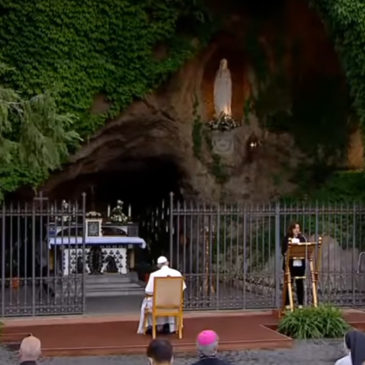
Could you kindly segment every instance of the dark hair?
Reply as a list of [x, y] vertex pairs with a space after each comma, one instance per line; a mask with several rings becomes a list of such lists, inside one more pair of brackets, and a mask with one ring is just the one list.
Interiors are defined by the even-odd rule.
[[293, 229], [297, 226], [295, 225], [299, 225], [300, 228], [300, 224], [296, 221], [295, 221], [293, 222], [289, 225], [289, 226], [287, 230], [287, 234], [290, 238], [291, 237], [293, 236]]
[[355, 330], [352, 330], [345, 334], [345, 342], [348, 349], [350, 350], [352, 363], [354, 365], [362, 365], [365, 360], [365, 334], [359, 331]]
[[156, 339], [151, 341], [147, 349], [147, 356], [151, 358], [155, 361], [158, 362], [162, 362], [171, 361], [171, 360], [173, 356], [173, 348], [171, 344], [168, 340], [162, 339]]

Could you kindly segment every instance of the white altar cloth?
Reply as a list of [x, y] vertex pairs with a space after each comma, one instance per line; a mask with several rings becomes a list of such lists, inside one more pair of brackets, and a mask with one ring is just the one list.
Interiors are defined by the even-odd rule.
[[[49, 237], [48, 242], [49, 249], [57, 247], [61, 247], [63, 252], [62, 255], [62, 269], [64, 276], [77, 271], [77, 260], [85, 255], [88, 257], [92, 246], [100, 246], [104, 257], [112, 256], [116, 261], [119, 274], [126, 274], [128, 271], [127, 256], [127, 250], [138, 246], [145, 250], [146, 244], [145, 240], [139, 237], [119, 236], [105, 236], [85, 237], [85, 251], [83, 251], [83, 237], [79, 236], [60, 236], [56, 237]], [[131, 249], [130, 258], [130, 262], [134, 262], [134, 251]], [[101, 270], [102, 274], [106, 270], [107, 262], [104, 262]], [[89, 263], [87, 258], [86, 263], [86, 268], [87, 272], [90, 272]]]
[[[93, 237], [85, 237], [85, 245], [134, 245], [139, 246], [143, 249], [147, 248], [145, 240], [139, 237], [119, 236], [97, 236]], [[50, 237], [48, 241], [49, 241], [49, 246], [68, 245], [82, 245], [83, 241], [83, 237], [77, 236], [79, 237], [72, 237], [66, 236], [62, 237]]]

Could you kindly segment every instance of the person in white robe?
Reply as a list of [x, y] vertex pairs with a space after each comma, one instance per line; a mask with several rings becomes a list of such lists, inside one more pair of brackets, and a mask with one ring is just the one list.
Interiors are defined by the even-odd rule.
[[[151, 273], [147, 284], [145, 288], [146, 297], [143, 300], [141, 307], [141, 311], [139, 324], [137, 332], [139, 334], [144, 334], [145, 308], [152, 309], [152, 304], [154, 288], [154, 277], [180, 277], [183, 275], [177, 270], [173, 269], [169, 267], [169, 263], [166, 257], [160, 256], [157, 261], [157, 265], [160, 269]], [[165, 323], [169, 323], [169, 328], [171, 334], [176, 331], [175, 317], [158, 317], [157, 320], [158, 331]], [[152, 326], [151, 316], [149, 316], [148, 321], [148, 326]], [[184, 291], [186, 289], [186, 285], [184, 281], [183, 287]]]

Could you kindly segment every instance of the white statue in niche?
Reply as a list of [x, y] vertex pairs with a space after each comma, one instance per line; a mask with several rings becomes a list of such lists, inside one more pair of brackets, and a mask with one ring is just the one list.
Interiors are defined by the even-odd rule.
[[218, 117], [222, 115], [226, 115], [231, 116], [231, 109], [232, 87], [231, 74], [228, 67], [228, 63], [226, 59], [222, 59], [218, 70], [216, 74], [214, 85], [214, 101], [216, 117]]

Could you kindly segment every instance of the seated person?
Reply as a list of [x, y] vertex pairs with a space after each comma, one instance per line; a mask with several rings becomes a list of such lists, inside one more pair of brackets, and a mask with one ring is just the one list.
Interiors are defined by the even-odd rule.
[[173, 350], [172, 346], [168, 340], [162, 339], [156, 339], [151, 341], [147, 349], [147, 356], [149, 361], [149, 365], [173, 365]]
[[22, 341], [20, 345], [19, 354], [20, 365], [36, 365], [39, 358], [41, 354], [41, 343], [39, 339], [31, 335], [26, 337], [22, 340]]
[[[147, 284], [145, 290], [146, 296], [142, 302], [140, 320], [137, 332], [139, 334], [144, 334], [144, 329], [145, 309], [147, 308], [152, 309], [152, 305], [154, 286], [154, 277], [180, 277], [183, 275], [178, 271], [169, 267], [169, 263], [166, 257], [160, 256], [157, 261], [157, 265], [160, 269], [151, 273]], [[158, 330], [161, 331], [163, 325], [165, 324], [167, 325], [163, 327], [168, 329], [165, 330], [166, 333], [174, 333], [176, 330], [175, 317], [157, 317]], [[185, 290], [186, 286], [184, 282], [183, 289]], [[149, 317], [149, 326], [151, 326], [151, 322]]]
[[199, 360], [192, 365], [229, 365], [227, 362], [222, 360], [217, 357], [218, 341], [218, 336], [216, 332], [212, 330], [204, 330], [198, 334], [197, 339], [197, 347], [199, 355]]

